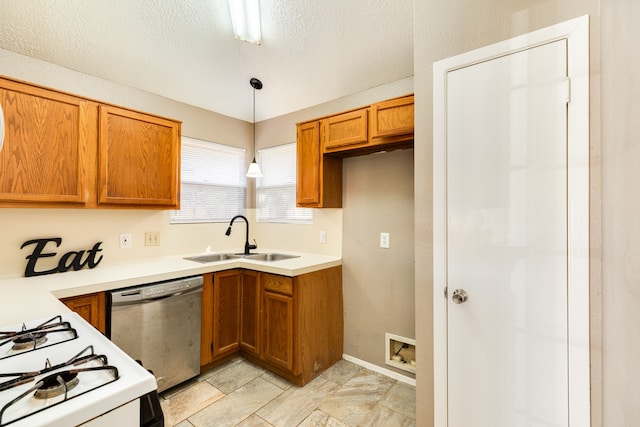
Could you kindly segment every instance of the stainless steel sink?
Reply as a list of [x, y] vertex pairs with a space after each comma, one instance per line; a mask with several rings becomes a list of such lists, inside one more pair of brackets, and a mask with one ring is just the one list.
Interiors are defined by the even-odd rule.
[[190, 257], [185, 257], [184, 259], [202, 263], [209, 263], [241, 258], [258, 261], [272, 262], [300, 257], [299, 256], [279, 253], [258, 253], [246, 255], [242, 253], [215, 253], [211, 254], [208, 254]]
[[226, 253], [215, 253], [213, 254], [208, 254], [184, 258], [184, 259], [198, 262], [203, 263], [207, 263], [225, 261], [225, 260], [241, 258], [243, 256], [239, 255]]
[[293, 258], [297, 258], [300, 256], [294, 255], [275, 253], [257, 253], [259, 254], [242, 255], [247, 259], [261, 261], [271, 262], [289, 259]]

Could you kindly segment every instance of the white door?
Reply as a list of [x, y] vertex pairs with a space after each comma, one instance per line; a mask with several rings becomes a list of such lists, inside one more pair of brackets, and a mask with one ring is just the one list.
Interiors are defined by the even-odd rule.
[[446, 289], [444, 320], [446, 324], [446, 418], [448, 427], [555, 427], [570, 425], [569, 289], [571, 212], [569, 191], [568, 118], [569, 87], [567, 39], [558, 40], [513, 52], [449, 71], [446, 76], [444, 142], [442, 235], [442, 266]]

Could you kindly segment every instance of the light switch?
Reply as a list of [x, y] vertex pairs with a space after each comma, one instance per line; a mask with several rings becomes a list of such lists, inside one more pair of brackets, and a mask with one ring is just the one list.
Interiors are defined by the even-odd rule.
[[326, 231], [320, 231], [319, 236], [319, 240], [321, 244], [326, 244], [327, 240]]
[[387, 232], [381, 232], [380, 235], [380, 248], [389, 248], [390, 246], [390, 234]]
[[145, 232], [145, 246], [158, 246], [160, 245], [159, 238], [159, 232]]

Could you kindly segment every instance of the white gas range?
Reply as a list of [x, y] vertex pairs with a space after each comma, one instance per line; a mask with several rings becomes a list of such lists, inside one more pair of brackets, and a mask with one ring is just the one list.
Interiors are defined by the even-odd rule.
[[[155, 395], [154, 407], [161, 417], [156, 391], [156, 378], [75, 313], [65, 313], [55, 317], [32, 320], [22, 324], [0, 327], [0, 427], [47, 426], [110, 425], [103, 420], [117, 420], [118, 427], [142, 425], [140, 408]], [[151, 425], [163, 425], [154, 421]]]

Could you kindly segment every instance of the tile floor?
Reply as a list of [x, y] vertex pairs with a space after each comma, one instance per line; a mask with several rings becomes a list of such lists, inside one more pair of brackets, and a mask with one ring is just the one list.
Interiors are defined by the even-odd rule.
[[341, 360], [304, 387], [298, 387], [260, 367], [239, 357], [200, 375], [194, 379], [161, 394], [161, 402], [165, 416], [165, 425], [182, 427], [227, 426], [252, 427], [378, 426], [391, 427], [415, 426], [415, 387], [408, 385], [359, 366], [345, 360]]

